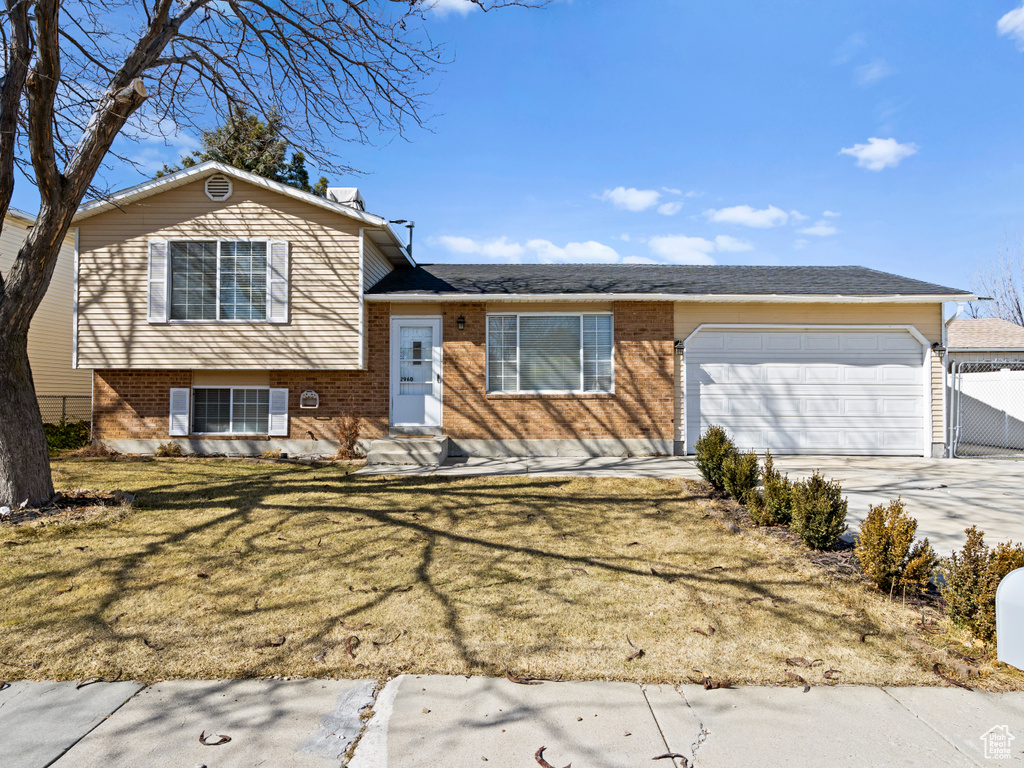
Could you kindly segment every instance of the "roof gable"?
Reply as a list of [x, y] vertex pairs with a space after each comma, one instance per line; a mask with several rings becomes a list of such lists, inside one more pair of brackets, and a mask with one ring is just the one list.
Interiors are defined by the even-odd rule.
[[947, 334], [947, 347], [952, 350], [957, 349], [982, 349], [989, 350], [1012, 349], [1024, 349], [1024, 328], [1008, 321], [996, 318], [956, 318], [949, 323]]

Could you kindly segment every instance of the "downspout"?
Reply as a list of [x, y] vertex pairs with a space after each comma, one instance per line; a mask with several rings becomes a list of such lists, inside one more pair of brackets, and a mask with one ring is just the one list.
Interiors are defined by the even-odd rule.
[[953, 419], [951, 418], [950, 407], [949, 387], [950, 383], [949, 367], [951, 363], [948, 357], [948, 333], [949, 325], [963, 314], [964, 306], [963, 302], [957, 302], [955, 312], [942, 324], [941, 333], [941, 342], [943, 349], [947, 350], [942, 366], [943, 373], [942, 384], [944, 432], [946, 439], [946, 444], [943, 452], [944, 458], [952, 458], [953, 434]]

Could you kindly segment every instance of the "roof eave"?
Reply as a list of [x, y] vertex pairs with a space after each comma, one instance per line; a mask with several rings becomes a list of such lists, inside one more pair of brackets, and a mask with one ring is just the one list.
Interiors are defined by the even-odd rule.
[[366, 293], [365, 300], [398, 303], [435, 303], [459, 301], [490, 302], [553, 301], [568, 302], [615, 301], [645, 301], [758, 303], [833, 303], [856, 304], [905, 303], [940, 303], [948, 301], [970, 301], [970, 294], [905, 295], [899, 294], [870, 296], [807, 294], [685, 294], [663, 293], [513, 293], [490, 294], [484, 293]]

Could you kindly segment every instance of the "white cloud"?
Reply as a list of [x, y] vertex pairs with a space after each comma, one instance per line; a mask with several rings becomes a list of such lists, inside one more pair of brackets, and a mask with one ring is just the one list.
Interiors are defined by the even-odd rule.
[[852, 147], [840, 149], [840, 153], [856, 157], [858, 166], [874, 171], [879, 171], [889, 167], [896, 167], [903, 159], [918, 153], [918, 146], [913, 143], [901, 144], [892, 138], [882, 139], [873, 137], [868, 140], [869, 144], [856, 144]]
[[748, 241], [725, 235], [720, 235], [715, 238], [714, 242], [717, 250], [721, 252], [743, 252], [753, 250], [754, 246]]
[[678, 202], [667, 202], [658, 206], [657, 211], [659, 214], [669, 216], [676, 214], [682, 209], [684, 203]]
[[540, 261], [549, 263], [556, 262], [610, 263], [619, 261], [619, 254], [612, 248], [595, 241], [579, 242], [570, 242], [563, 248], [556, 246], [548, 240], [536, 239], [527, 242], [526, 247], [537, 255]]
[[438, 243], [451, 252], [461, 254], [479, 255], [494, 259], [518, 261], [524, 252], [523, 246], [515, 242], [509, 242], [508, 238], [504, 236], [485, 241], [479, 241], [466, 237], [445, 235], [437, 238]]
[[1024, 4], [1022, 7], [1012, 10], [1001, 17], [997, 23], [997, 28], [999, 36], [1009, 36], [1016, 40], [1017, 46], [1020, 50], [1024, 50]]
[[670, 235], [666, 236], [658, 236], [650, 238], [649, 243], [652, 252], [670, 262], [682, 264], [715, 264], [714, 260], [709, 254], [716, 250], [716, 244], [703, 238], [680, 235]]
[[186, 132], [171, 119], [158, 117], [146, 110], [139, 110], [122, 132], [123, 138], [135, 145], [131, 149], [127, 145], [119, 149], [146, 173], [154, 173], [162, 169], [165, 164], [174, 166], [180, 163], [182, 157], [201, 147], [200, 142]]
[[655, 190], [641, 190], [634, 188], [625, 188], [620, 186], [603, 192], [599, 199], [612, 203], [615, 207], [635, 212], [643, 211], [656, 205], [661, 197], [661, 193]]
[[838, 231], [836, 227], [826, 220], [820, 220], [813, 225], [799, 230], [800, 234], [822, 237], [830, 236], [836, 234]]
[[656, 260], [648, 257], [631, 255], [623, 258], [621, 263], [628, 264], [656, 264], [661, 263]]
[[424, 8], [433, 12], [437, 15], [442, 17], [446, 16], [450, 13], [457, 13], [464, 16], [470, 12], [479, 8], [479, 6], [469, 0], [422, 0], [421, 5]]
[[789, 213], [790, 218], [794, 223], [801, 222], [806, 220], [810, 217], [795, 210], [791, 210]]
[[662, 191], [668, 194], [675, 195], [683, 195], [682, 190], [674, 188], [665, 187], [661, 187]]
[[724, 223], [757, 228], [769, 228], [786, 224], [791, 216], [784, 211], [772, 205], [765, 209], [755, 209], [748, 205], [741, 205], [721, 209], [705, 211], [704, 215], [711, 221], [718, 223]]
[[832, 218], [841, 216], [841, 213], [830, 211], [832, 210], [826, 210], [821, 214], [825, 217]]
[[832, 63], [837, 66], [845, 64], [855, 57], [865, 45], [865, 40], [861, 34], [856, 33], [849, 36], [837, 50], [832, 59]]
[[855, 79], [858, 85], [865, 86], [873, 85], [891, 74], [891, 69], [887, 63], [882, 59], [877, 59], [869, 63], [856, 67], [855, 71]]

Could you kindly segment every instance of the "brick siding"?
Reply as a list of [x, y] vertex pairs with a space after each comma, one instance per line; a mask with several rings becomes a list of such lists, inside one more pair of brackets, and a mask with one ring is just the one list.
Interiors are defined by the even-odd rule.
[[[443, 311], [444, 364], [444, 433], [454, 439], [672, 439], [674, 398], [673, 379], [673, 304], [666, 302], [615, 302], [614, 307], [614, 394], [569, 395], [499, 395], [486, 393], [486, 311], [484, 303], [446, 305]], [[461, 315], [466, 319], [465, 329], [459, 332], [456, 319]]]
[[[454, 439], [673, 439], [673, 311], [671, 302], [615, 302], [614, 307], [614, 394], [550, 395], [491, 395], [486, 393], [486, 309], [483, 303], [446, 304], [442, 308], [443, 330], [444, 432]], [[361, 417], [360, 437], [370, 439], [387, 434], [389, 405], [390, 304], [374, 303], [367, 304], [367, 371], [273, 370], [269, 372], [269, 386], [289, 389], [290, 439], [338, 440], [339, 417], [348, 410]], [[192, 386], [190, 370], [95, 370], [94, 375], [94, 435], [100, 439], [167, 439], [170, 388]], [[310, 388], [320, 395], [319, 409], [299, 409], [300, 394]], [[465, 317], [466, 329], [458, 330], [457, 317]]]

